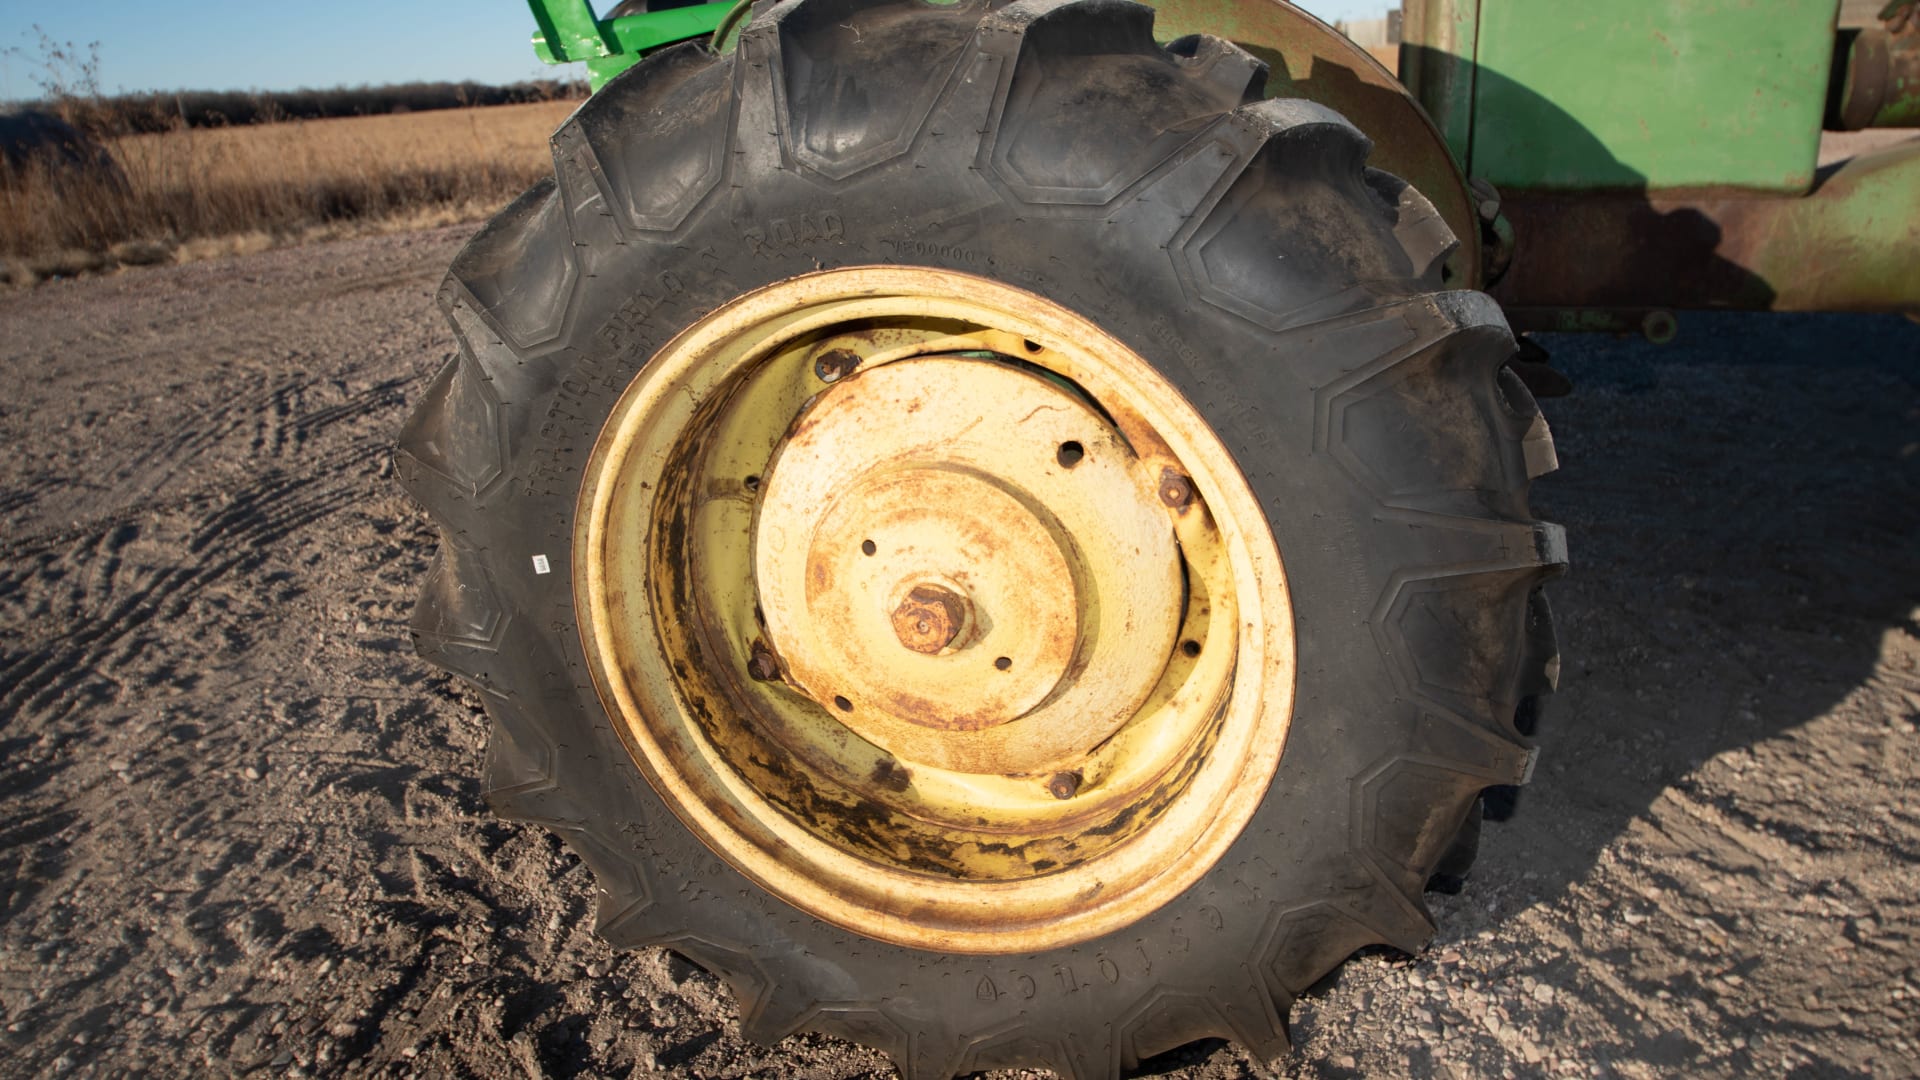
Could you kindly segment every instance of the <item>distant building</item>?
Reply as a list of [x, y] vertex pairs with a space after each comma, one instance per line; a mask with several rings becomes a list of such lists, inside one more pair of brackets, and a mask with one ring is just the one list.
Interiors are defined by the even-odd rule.
[[1357, 44], [1370, 49], [1398, 46], [1402, 40], [1402, 11], [1396, 8], [1388, 11], [1382, 18], [1335, 21], [1335, 28], [1347, 36]]

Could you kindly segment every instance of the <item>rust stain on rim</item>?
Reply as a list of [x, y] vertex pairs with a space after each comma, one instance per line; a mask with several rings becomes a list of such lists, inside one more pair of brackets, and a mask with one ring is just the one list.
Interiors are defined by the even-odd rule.
[[807, 274], [739, 297], [692, 326], [650, 360], [614, 407], [588, 462], [576, 521], [576, 601], [583, 647], [601, 700], [642, 773], [701, 841], [772, 893], [827, 922], [900, 945], [969, 954], [1057, 948], [1121, 928], [1158, 908], [1209, 870], [1259, 807], [1284, 746], [1294, 691], [1295, 646], [1284, 570], [1261, 509], [1232, 458], [1190, 404], [1145, 361], [1085, 319], [1034, 294], [972, 275], [909, 267], [867, 267]]

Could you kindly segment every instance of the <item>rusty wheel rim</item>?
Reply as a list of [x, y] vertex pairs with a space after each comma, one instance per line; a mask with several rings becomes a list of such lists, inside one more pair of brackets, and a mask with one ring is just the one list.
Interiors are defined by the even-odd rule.
[[601, 699], [637, 765], [678, 817], [716, 853], [781, 899], [825, 921], [900, 945], [972, 953], [1024, 951], [1080, 942], [1138, 920], [1201, 878], [1261, 804], [1284, 745], [1295, 681], [1292, 615], [1279, 554], [1259, 504], [1223, 444], [1175, 388], [1113, 336], [1047, 299], [984, 278], [924, 268], [868, 267], [807, 274], [739, 297], [690, 327], [653, 357], [617, 401], [586, 466], [575, 530], [575, 591], [584, 651]]

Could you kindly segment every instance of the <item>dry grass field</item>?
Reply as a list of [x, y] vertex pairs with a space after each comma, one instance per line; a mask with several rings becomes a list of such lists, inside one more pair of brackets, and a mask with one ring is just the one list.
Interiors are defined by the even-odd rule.
[[108, 268], [116, 264], [190, 259], [356, 232], [418, 227], [485, 218], [550, 169], [546, 140], [577, 102], [556, 102], [126, 135], [106, 144], [123, 176], [42, 165], [0, 172], [0, 273], [16, 282]]

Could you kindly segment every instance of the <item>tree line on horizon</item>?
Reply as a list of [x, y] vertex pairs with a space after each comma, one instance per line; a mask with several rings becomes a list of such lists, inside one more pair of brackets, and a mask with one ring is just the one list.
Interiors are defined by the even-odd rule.
[[584, 81], [547, 79], [499, 85], [476, 82], [414, 82], [384, 85], [274, 91], [202, 91], [146, 92], [115, 95], [63, 94], [14, 106], [17, 111], [37, 110], [54, 113], [80, 129], [96, 135], [161, 132], [190, 128], [228, 127], [287, 121], [390, 114], [585, 98], [588, 89]]

